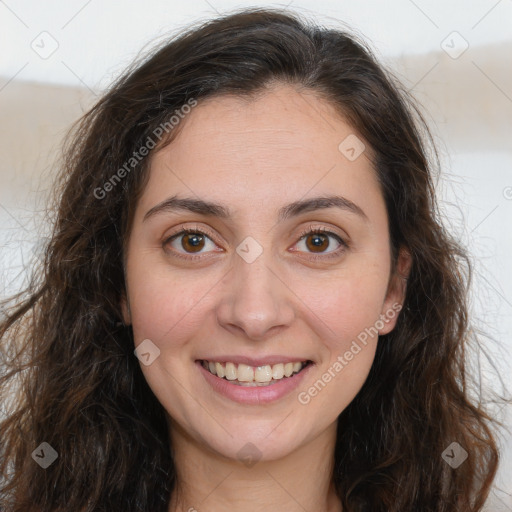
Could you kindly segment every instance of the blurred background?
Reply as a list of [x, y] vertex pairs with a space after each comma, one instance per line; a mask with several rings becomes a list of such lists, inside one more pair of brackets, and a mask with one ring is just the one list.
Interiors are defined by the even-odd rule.
[[[443, 171], [436, 184], [445, 222], [455, 236], [470, 249], [474, 270], [472, 293], [473, 324], [491, 358], [479, 360], [487, 389], [501, 393], [512, 388], [512, 235], [512, 0], [469, 1], [423, 0], [354, 1], [326, 0], [291, 1], [287, 3], [255, 3], [218, 0], [155, 0], [118, 2], [93, 0], [0, 0], [0, 298], [13, 294], [27, 283], [27, 269], [34, 268], [45, 242], [44, 208], [58, 164], [63, 138], [67, 131], [135, 57], [182, 28], [241, 7], [260, 6], [286, 7], [327, 26], [348, 29], [366, 39], [378, 57], [418, 100], [437, 140]], [[503, 460], [488, 510], [493, 512], [512, 511], [512, 443], [510, 431], [504, 430], [500, 440], [503, 450]], [[512, 422], [511, 409], [495, 406], [493, 411], [510, 429]], [[503, 383], [494, 375], [493, 365], [500, 371]]]

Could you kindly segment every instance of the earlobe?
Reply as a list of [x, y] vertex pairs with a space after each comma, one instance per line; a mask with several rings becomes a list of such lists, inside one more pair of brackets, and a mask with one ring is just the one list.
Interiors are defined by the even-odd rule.
[[390, 281], [380, 318], [383, 325], [382, 329], [379, 329], [379, 335], [387, 334], [393, 330], [397, 321], [399, 313], [403, 307], [405, 299], [407, 286], [407, 282], [412, 266], [412, 257], [409, 251], [404, 247], [400, 247], [398, 259], [395, 271]]

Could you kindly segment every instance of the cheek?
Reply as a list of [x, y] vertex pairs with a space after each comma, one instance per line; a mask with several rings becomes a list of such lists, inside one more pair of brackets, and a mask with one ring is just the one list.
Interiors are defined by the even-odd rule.
[[346, 408], [363, 386], [374, 360], [378, 337], [376, 325], [380, 317], [382, 305], [386, 293], [388, 278], [387, 268], [388, 261], [384, 258], [373, 264], [361, 257], [360, 264], [347, 266], [347, 270], [322, 281], [309, 282], [307, 287], [299, 291], [302, 297], [308, 297], [304, 311], [309, 311], [307, 320], [321, 338], [325, 354], [321, 361], [318, 378], [310, 388], [302, 390], [305, 404], [314, 399], [317, 407], [324, 408], [336, 415]]
[[353, 400], [365, 382], [374, 360], [378, 337], [375, 328], [375, 324], [379, 317], [383, 291], [386, 283], [353, 279], [340, 279], [314, 291], [308, 304], [310, 310], [309, 321], [317, 334], [323, 333], [322, 343], [324, 352], [315, 381], [310, 383], [309, 387], [302, 389], [298, 399], [301, 404], [314, 403], [317, 408], [326, 412], [325, 421], [333, 421]]
[[310, 312], [310, 321], [323, 326], [321, 330], [325, 335], [324, 340], [331, 350], [342, 350], [361, 334], [374, 325], [379, 320], [387, 288], [388, 276], [385, 265], [363, 265], [359, 268], [352, 266], [334, 276], [314, 282], [304, 282], [304, 288], [297, 290], [298, 284], [294, 288], [299, 296], [308, 298], [304, 302]]
[[132, 326], [136, 343], [146, 338], [150, 339], [158, 345], [165, 342], [168, 350], [168, 340], [187, 340], [186, 333], [195, 331], [200, 325], [201, 315], [208, 303], [208, 291], [214, 284], [210, 285], [201, 278], [180, 277], [176, 272], [171, 275], [163, 270], [159, 271], [155, 266], [145, 267], [134, 261], [129, 273], [130, 305]]

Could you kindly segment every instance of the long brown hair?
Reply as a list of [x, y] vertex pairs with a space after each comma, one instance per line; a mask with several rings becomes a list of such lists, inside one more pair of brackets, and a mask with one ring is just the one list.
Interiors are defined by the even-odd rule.
[[[172, 38], [126, 72], [79, 122], [67, 144], [62, 169], [55, 186], [54, 227], [41, 268], [36, 271], [33, 285], [12, 299], [0, 329], [4, 370], [0, 382], [0, 395], [10, 410], [0, 425], [0, 474], [3, 478], [0, 499], [8, 512], [53, 511], [167, 511], [176, 478], [164, 409], [145, 381], [136, 357], [131, 327], [123, 325], [120, 301], [125, 292], [124, 251], [136, 203], [148, 180], [149, 156], [133, 162], [134, 154], [188, 103], [221, 94], [255, 95], [272, 83], [285, 83], [313, 92], [333, 105], [374, 150], [374, 167], [383, 191], [389, 220], [393, 265], [400, 246], [407, 247], [413, 259], [404, 306], [393, 332], [380, 337], [374, 363], [361, 391], [339, 417], [333, 479], [345, 512], [475, 512], [481, 510], [497, 469], [498, 453], [491, 420], [480, 400], [470, 399], [466, 357], [470, 328], [467, 299], [471, 265], [465, 251], [443, 227], [434, 195], [433, 174], [439, 165], [429, 132], [419, 109], [391, 73], [382, 68], [366, 44], [344, 30], [325, 29], [284, 10], [255, 8], [238, 11], [192, 28]], [[469, 453], [468, 459], [455, 470], [441, 456], [453, 441]], [[33, 451], [50, 444], [59, 457], [45, 469], [36, 464]], [[16, 403], [5, 401], [16, 377], [20, 387]], [[170, 143], [180, 124], [158, 144]]]

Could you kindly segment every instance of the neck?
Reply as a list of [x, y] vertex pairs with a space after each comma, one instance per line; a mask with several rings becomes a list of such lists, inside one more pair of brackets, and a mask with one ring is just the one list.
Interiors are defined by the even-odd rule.
[[320, 512], [341, 512], [341, 505], [333, 484], [334, 450], [336, 438], [336, 423], [308, 444], [302, 446], [285, 457], [274, 460], [266, 460], [263, 453], [260, 460], [232, 460], [200, 444], [171, 421], [171, 436], [174, 460], [177, 473], [177, 484], [171, 498], [169, 512], [197, 512], [204, 509], [210, 512], [224, 512], [229, 509], [244, 512], [258, 512], [262, 510], [285, 510], [289, 512], [304, 512], [304, 510], [314, 510]]

